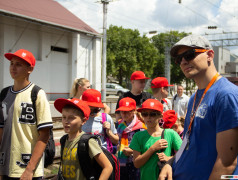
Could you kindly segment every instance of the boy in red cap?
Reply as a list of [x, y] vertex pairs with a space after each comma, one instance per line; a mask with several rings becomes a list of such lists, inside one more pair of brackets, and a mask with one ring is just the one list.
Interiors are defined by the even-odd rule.
[[[135, 100], [136, 102], [136, 106], [139, 107], [140, 107], [143, 102], [148, 99], [153, 98], [151, 94], [143, 91], [145, 87], [146, 83], [146, 80], [151, 78], [146, 77], [144, 72], [140, 71], [136, 71], [132, 73], [131, 78], [130, 77], [132, 87], [131, 90], [125, 93], [121, 96], [119, 98], [116, 107], [117, 110], [119, 107], [119, 102], [122, 98], [127, 97], [129, 97]], [[117, 111], [116, 114], [116, 119], [117, 121], [121, 118], [120, 115], [119, 111]]]
[[[32, 53], [24, 49], [20, 49], [14, 53], [6, 53], [5, 56], [10, 62], [10, 75], [14, 81], [14, 85], [6, 88], [1, 91], [0, 110], [0, 178], [5, 179], [13, 178], [28, 179], [42, 179], [44, 169], [43, 154], [50, 134], [50, 130], [53, 126], [52, 121], [49, 104], [44, 91], [29, 81], [29, 77], [33, 70], [35, 65], [35, 58]], [[37, 99], [33, 103], [32, 96], [33, 88], [40, 89], [37, 94]]]
[[163, 127], [165, 129], [171, 129], [172, 127], [176, 122], [178, 118], [177, 115], [174, 110], [168, 110], [163, 113], [163, 118], [164, 122]]
[[132, 157], [133, 151], [129, 146], [132, 139], [132, 138], [136, 132], [141, 131], [146, 129], [146, 128], [145, 124], [140, 121], [137, 117], [135, 113], [136, 109], [136, 101], [129, 97], [128, 97], [121, 99], [119, 102], [119, 108], [115, 110], [120, 112], [122, 119], [117, 129], [117, 130], [119, 137], [119, 145], [118, 158], [120, 162], [120, 178], [124, 180], [136, 180], [140, 179], [140, 173], [139, 169], [135, 168], [133, 163], [133, 159]]
[[[66, 179], [73, 179], [82, 180], [86, 179], [80, 166], [78, 159], [77, 150], [78, 142], [84, 133], [82, 129], [83, 124], [85, 124], [89, 117], [90, 113], [90, 108], [86, 103], [81, 100], [74, 98], [69, 100], [61, 98], [55, 101], [54, 105], [57, 110], [62, 114], [62, 122], [65, 133], [67, 133], [67, 136], [63, 150], [62, 155], [62, 163], [61, 161], [62, 167], [60, 167], [62, 172], [62, 176]], [[112, 172], [112, 166], [108, 159], [102, 151], [98, 143], [95, 139], [91, 138], [89, 141], [89, 155], [91, 159], [94, 158], [102, 168], [102, 172], [99, 179], [108, 179]]]
[[154, 79], [151, 82], [151, 86], [153, 94], [153, 96], [163, 104], [163, 111], [166, 112], [164, 111], [171, 110], [172, 108], [172, 104], [170, 100], [168, 98], [167, 100], [168, 94], [169, 92], [168, 87], [172, 86], [174, 86], [169, 84], [167, 79], [164, 77], [158, 77]]
[[101, 143], [102, 141], [102, 146], [107, 149], [111, 152], [113, 152], [112, 145], [112, 144], [117, 145], [118, 143], [119, 138], [117, 134], [117, 129], [116, 131], [115, 125], [110, 115], [109, 115], [105, 113], [101, 113], [100, 111], [104, 106], [101, 100], [101, 93], [98, 91], [94, 89], [89, 89], [85, 91], [84, 91], [82, 96], [82, 100], [86, 102], [90, 108], [91, 112], [89, 118], [89, 120], [83, 125], [82, 130], [87, 133], [96, 135], [100, 135]]
[[[158, 178], [160, 171], [159, 173], [158, 161], [167, 161], [173, 149], [176, 151], [180, 148], [182, 141], [176, 132], [170, 129], [166, 129], [164, 132], [164, 139], [161, 139], [161, 137], [163, 130], [158, 123], [163, 116], [162, 115], [163, 110], [163, 106], [158, 100], [154, 99], [147, 99], [137, 111], [141, 112], [141, 114], [144, 119], [145, 123], [147, 127], [147, 130], [138, 132], [134, 135], [129, 147], [133, 150], [133, 158], [134, 164], [136, 168], [140, 168], [140, 179], [143, 180], [153, 179], [154, 180]], [[160, 153], [161, 149], [165, 149], [164, 153]]]

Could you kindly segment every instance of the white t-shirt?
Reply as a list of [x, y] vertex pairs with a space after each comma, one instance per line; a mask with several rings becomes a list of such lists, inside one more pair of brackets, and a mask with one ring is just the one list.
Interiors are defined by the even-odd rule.
[[178, 118], [186, 115], [186, 111], [188, 106], [189, 98], [187, 95], [183, 94], [182, 95], [180, 98], [178, 95], [175, 95], [173, 98], [173, 108], [178, 115]]

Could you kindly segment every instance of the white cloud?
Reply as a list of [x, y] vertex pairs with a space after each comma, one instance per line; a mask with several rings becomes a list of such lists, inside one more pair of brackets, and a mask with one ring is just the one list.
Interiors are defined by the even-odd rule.
[[[161, 32], [172, 30], [191, 32], [195, 34], [210, 34], [226, 32], [237, 32], [238, 28], [238, 0], [182, 0], [180, 5], [177, 0], [116, 0], [108, 4], [108, 14], [107, 25], [111, 25], [121, 26], [124, 28], [138, 29], [142, 33], [148, 32], [154, 30]], [[103, 24], [103, 7], [101, 3], [96, 3], [95, 0], [56, 0], [97, 31], [101, 33]], [[207, 26], [217, 26], [218, 28], [214, 30], [208, 29]], [[222, 38], [228, 35], [220, 35], [216, 35], [216, 38]], [[234, 47], [232, 51], [238, 53], [238, 47]], [[238, 33], [228, 34], [233, 37], [237, 37]], [[208, 36], [209, 38], [213, 36]]]

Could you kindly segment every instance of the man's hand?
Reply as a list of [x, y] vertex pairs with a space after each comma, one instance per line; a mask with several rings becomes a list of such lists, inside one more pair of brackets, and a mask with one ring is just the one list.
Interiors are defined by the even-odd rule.
[[162, 169], [159, 175], [159, 176], [158, 180], [166, 180], [167, 177], [167, 180], [172, 180], [172, 167], [168, 164], [166, 164]]

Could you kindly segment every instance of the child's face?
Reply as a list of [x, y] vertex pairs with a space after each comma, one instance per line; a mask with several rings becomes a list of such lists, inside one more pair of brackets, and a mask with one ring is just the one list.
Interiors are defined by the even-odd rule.
[[139, 91], [143, 91], [145, 87], [146, 83], [146, 80], [144, 79], [140, 80], [133, 80], [131, 81], [133, 88]]
[[144, 119], [144, 121], [148, 128], [151, 127], [159, 126], [159, 121], [162, 117], [161, 118], [161, 113], [158, 111], [147, 109], [146, 109], [142, 111], [141, 114]]
[[120, 112], [122, 119], [128, 122], [129, 122], [134, 118], [134, 114], [135, 110], [131, 110], [133, 111], [120, 111]]
[[67, 108], [63, 108], [62, 113], [62, 122], [65, 133], [70, 134], [77, 134], [81, 128], [84, 123], [85, 125], [86, 120], [85, 118], [81, 118], [78, 112], [74, 109]]
[[30, 72], [31, 73], [33, 69], [28, 63], [21, 59], [17, 57], [13, 57], [11, 61], [10, 62], [10, 66], [9, 68], [11, 77], [15, 80], [20, 80], [24, 79], [29, 76]]

